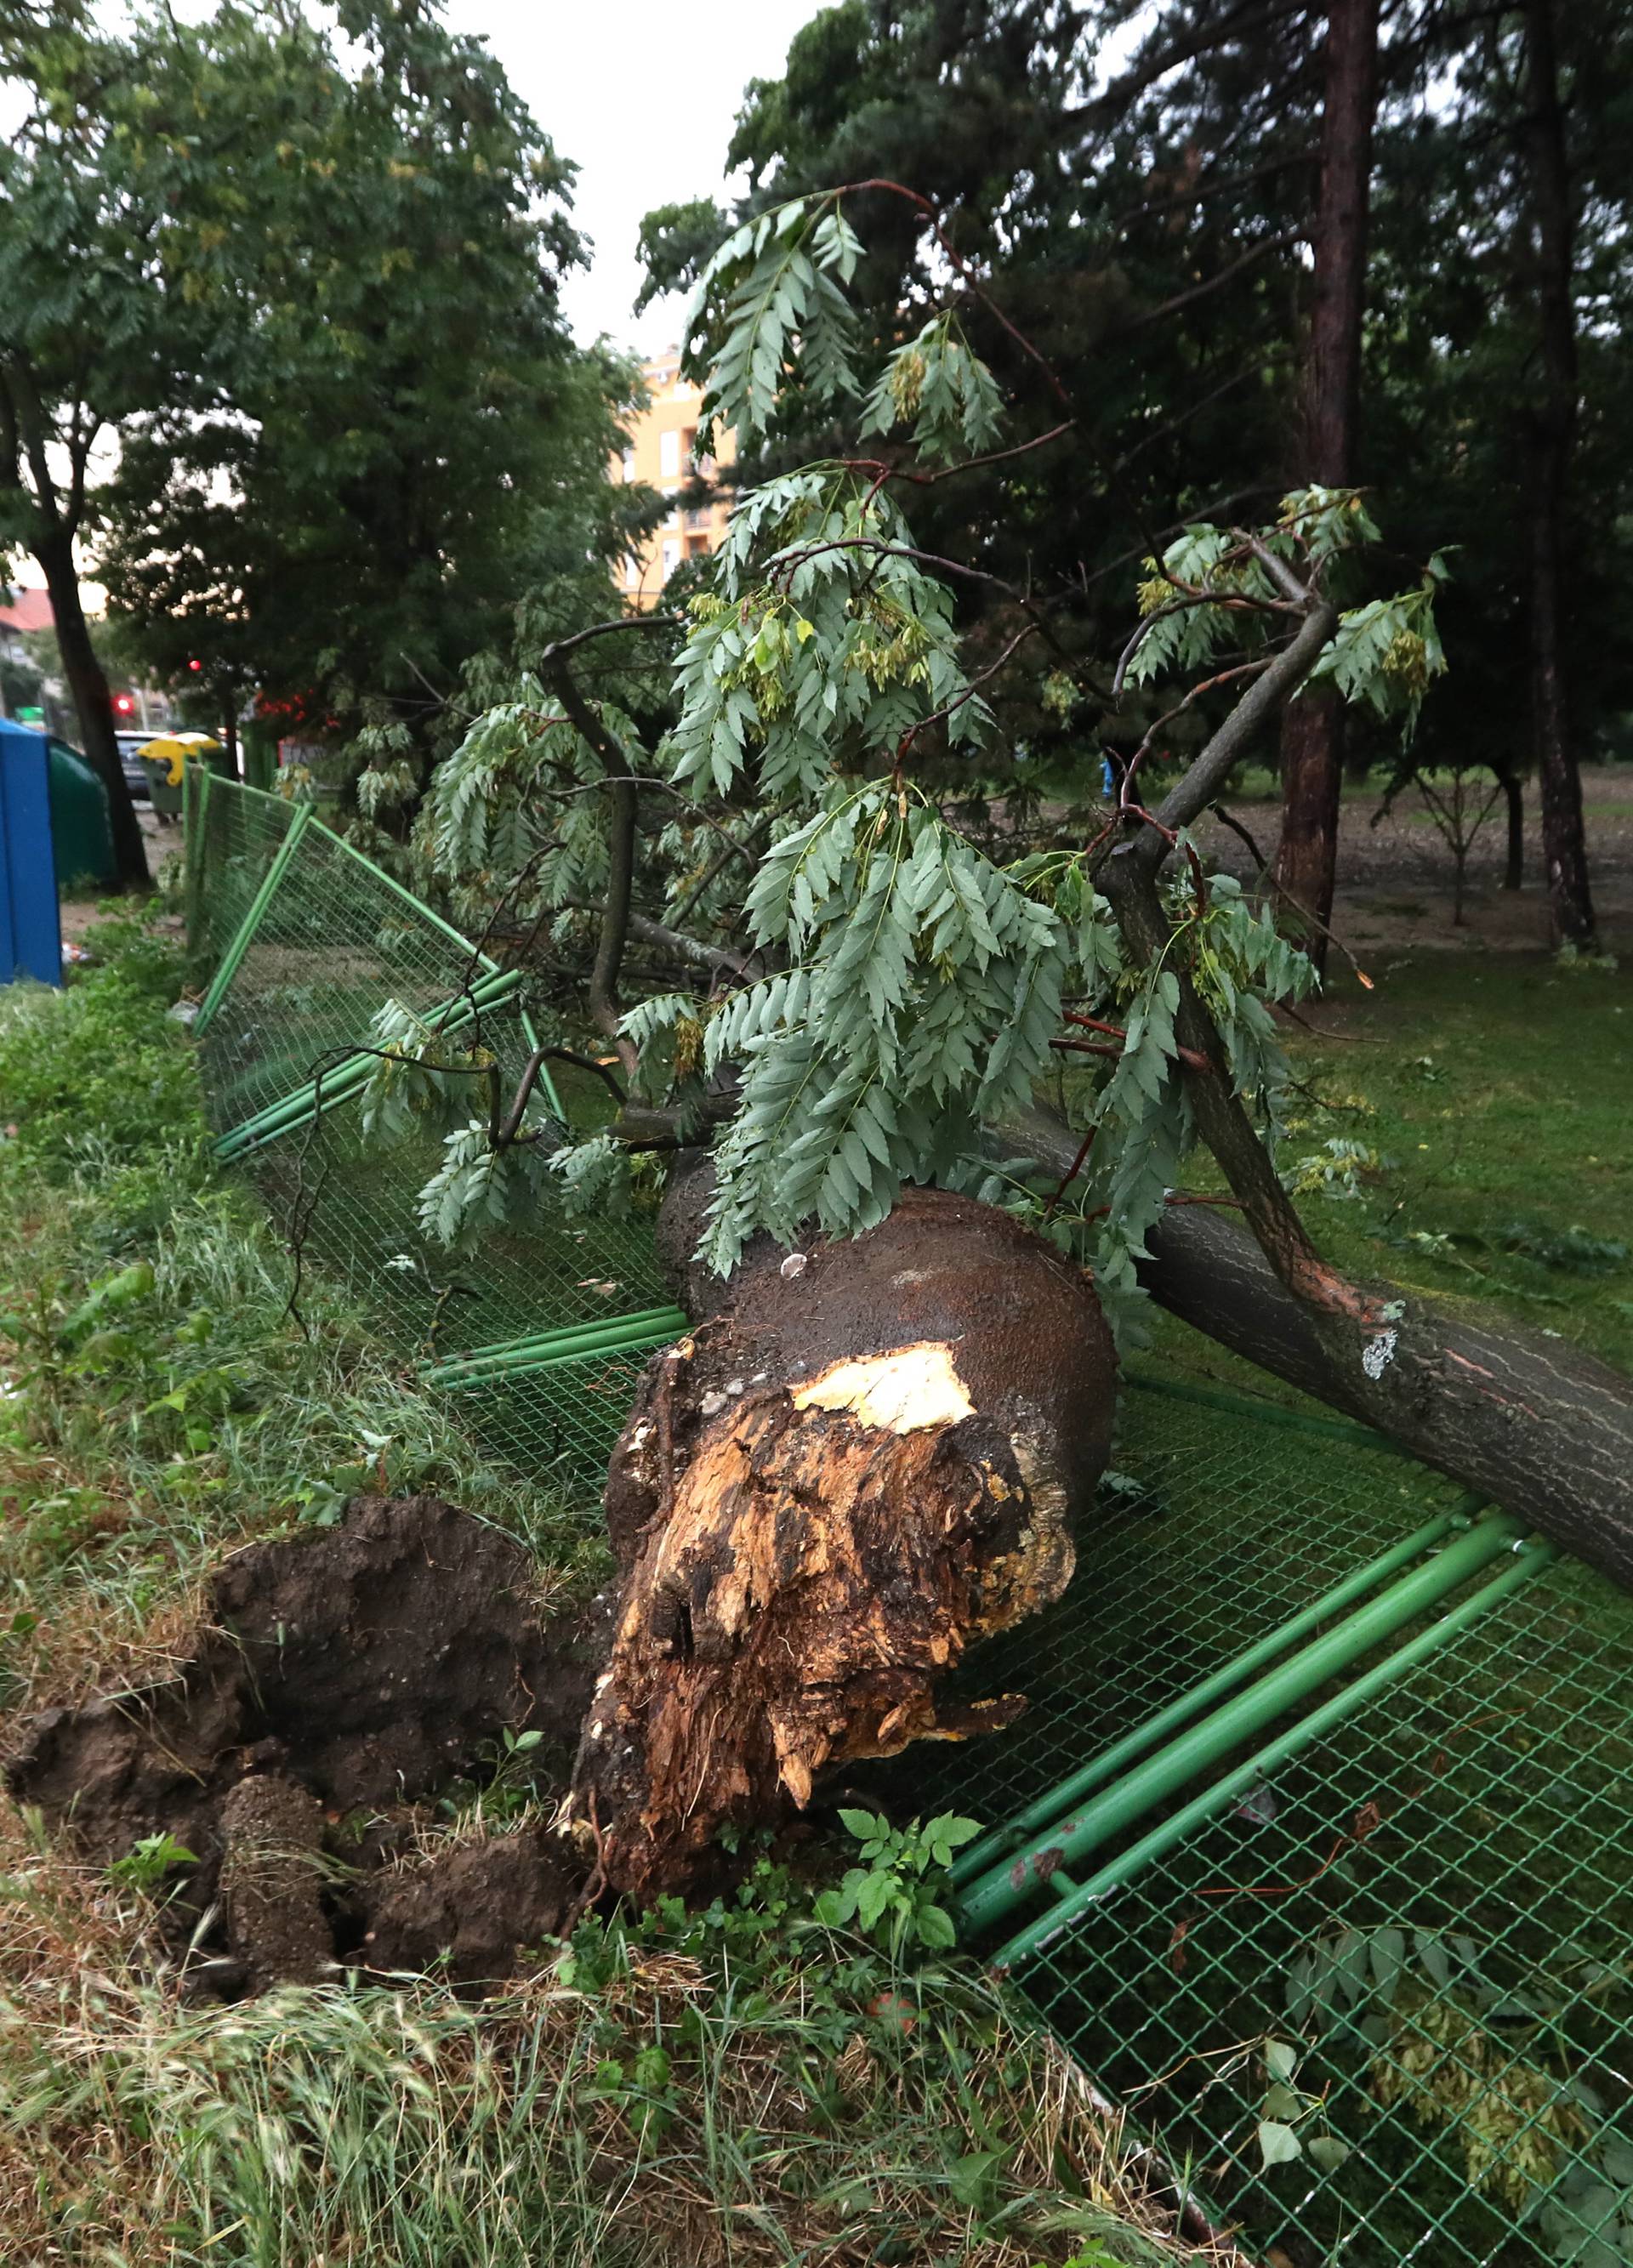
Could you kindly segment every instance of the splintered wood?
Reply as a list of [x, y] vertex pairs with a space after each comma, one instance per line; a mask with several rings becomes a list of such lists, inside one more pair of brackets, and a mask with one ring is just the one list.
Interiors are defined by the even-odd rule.
[[1075, 1565], [1074, 1520], [1090, 1498], [1109, 1447], [1115, 1368], [1108, 1334], [1089, 1285], [1053, 1248], [1002, 1213], [943, 1192], [914, 1191], [881, 1226], [851, 1243], [817, 1245], [796, 1270], [770, 1254], [743, 1271], [728, 1307], [652, 1363], [609, 1475], [608, 1523], [624, 1572], [613, 1646], [586, 1719], [567, 1822], [613, 1888], [640, 1900], [698, 1881], [722, 1824], [763, 1822], [807, 1802], [823, 1770], [927, 1737], [957, 1738], [1008, 1723], [1025, 1704], [1012, 1695], [957, 1706], [936, 1690], [971, 1644], [1058, 1597]]

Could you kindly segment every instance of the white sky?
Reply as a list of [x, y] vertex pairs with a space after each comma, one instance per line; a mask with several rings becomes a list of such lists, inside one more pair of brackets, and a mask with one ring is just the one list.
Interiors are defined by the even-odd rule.
[[[580, 166], [573, 207], [575, 223], [594, 248], [591, 267], [576, 271], [564, 287], [563, 304], [577, 336], [587, 344], [604, 331], [617, 344], [653, 354], [675, 340], [682, 308], [675, 298], [655, 303], [638, 320], [632, 307], [644, 276], [636, 255], [637, 233], [643, 214], [657, 205], [722, 193], [724, 158], [744, 86], [750, 78], [780, 77], [790, 38], [825, 0], [447, 0], [447, 20], [454, 30], [485, 38], [558, 151]], [[42, 579], [31, 558], [0, 559], [0, 583], [35, 585]], [[184, 16], [208, 12], [202, 0], [181, 0]], [[120, 0], [104, 0], [103, 20], [118, 20]]]
[[577, 335], [586, 343], [604, 331], [617, 343], [656, 352], [674, 339], [680, 310], [674, 301], [655, 303], [638, 321], [631, 309], [643, 276], [634, 252], [640, 217], [654, 206], [720, 193], [724, 157], [744, 85], [750, 78], [780, 77], [790, 38], [823, 0], [448, 0], [449, 26], [486, 39], [558, 151], [580, 166], [573, 205], [576, 223], [594, 246], [593, 265], [567, 282], [562, 301]]

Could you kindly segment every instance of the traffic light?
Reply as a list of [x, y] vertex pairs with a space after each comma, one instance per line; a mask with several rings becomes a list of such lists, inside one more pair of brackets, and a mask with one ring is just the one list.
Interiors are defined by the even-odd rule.
[[202, 673], [203, 666], [201, 659], [196, 658], [189, 659], [188, 666], [189, 672], [196, 674]]
[[134, 696], [128, 693], [120, 693], [114, 697], [114, 707], [116, 713], [122, 717], [129, 717], [134, 713], [136, 704]]

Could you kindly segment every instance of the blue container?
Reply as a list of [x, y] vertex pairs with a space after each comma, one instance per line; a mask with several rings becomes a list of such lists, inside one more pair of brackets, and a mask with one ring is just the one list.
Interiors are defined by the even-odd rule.
[[60, 927], [52, 835], [48, 740], [44, 734], [0, 718], [0, 983], [28, 978], [56, 986], [62, 983]]

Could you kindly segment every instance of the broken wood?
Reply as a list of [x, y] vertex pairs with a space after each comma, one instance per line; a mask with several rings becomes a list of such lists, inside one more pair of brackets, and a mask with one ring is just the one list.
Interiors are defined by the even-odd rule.
[[[946, 1191], [910, 1190], [875, 1230], [787, 1256], [762, 1245], [734, 1279], [728, 1304], [650, 1364], [610, 1469], [605, 1510], [623, 1574], [612, 1650], [587, 1718], [565, 1823], [612, 1889], [639, 1901], [698, 1883], [723, 1825], [765, 1822], [807, 1803], [823, 1771], [858, 1757], [892, 1755], [920, 1737], [958, 1738], [1010, 1720], [1024, 1704], [1009, 1695], [957, 1707], [939, 1696], [940, 1683], [973, 1642], [1038, 1610], [1061, 1593], [1075, 1566], [1074, 1531], [1109, 1454], [1116, 1371], [1110, 1334], [1083, 1273], [1010, 1216]], [[696, 1211], [683, 1179], [676, 1209]]]

